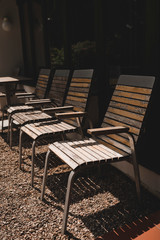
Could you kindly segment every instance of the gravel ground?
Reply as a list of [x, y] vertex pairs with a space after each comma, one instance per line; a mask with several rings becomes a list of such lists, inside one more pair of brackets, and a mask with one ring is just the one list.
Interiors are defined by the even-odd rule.
[[142, 217], [160, 209], [160, 201], [144, 189], [142, 188], [142, 208], [137, 205], [135, 194], [135, 184], [123, 174], [111, 166], [107, 166], [105, 170], [105, 175], [97, 175], [95, 169], [93, 169], [94, 174], [84, 175], [77, 179], [74, 185], [67, 227], [68, 231], [66, 235], [61, 235], [61, 230], [63, 213], [67, 179], [70, 169], [65, 165], [61, 163], [53, 156], [49, 167], [49, 175], [47, 181], [46, 193], [44, 203], [39, 199], [41, 190], [45, 154], [47, 150], [47, 145], [43, 141], [43, 145], [38, 147], [37, 152], [35, 174], [35, 185], [33, 189], [30, 185], [31, 175], [31, 162], [30, 158], [31, 154], [31, 146], [27, 137], [25, 140], [25, 148], [23, 152], [24, 160], [24, 166], [23, 171], [19, 170], [18, 163], [18, 153], [17, 134], [14, 135], [15, 142], [12, 151], [6, 142], [6, 132], [0, 136], [0, 184], [0, 239], [7, 240], [36, 239], [94, 239], [98, 236], [102, 236], [105, 233], [121, 226], [134, 220], [138, 217]]

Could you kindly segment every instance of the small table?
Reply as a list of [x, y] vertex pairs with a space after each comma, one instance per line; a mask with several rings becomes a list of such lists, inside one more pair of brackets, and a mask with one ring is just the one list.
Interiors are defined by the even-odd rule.
[[[12, 93], [12, 91], [10, 89], [10, 84], [14, 83], [16, 84], [20, 81], [18, 79], [11, 77], [0, 77], [0, 85], [3, 85], [5, 87], [5, 91], [7, 100], [7, 105], [10, 105], [11, 103], [10, 97]], [[16, 85], [15, 87], [16, 90]]]

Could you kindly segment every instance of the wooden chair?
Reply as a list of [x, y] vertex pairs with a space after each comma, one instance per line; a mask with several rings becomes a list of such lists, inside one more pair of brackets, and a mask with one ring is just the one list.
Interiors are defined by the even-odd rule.
[[[63, 113], [55, 113], [57, 119], [50, 119], [52, 120], [36, 123], [27, 124], [21, 127], [19, 141], [19, 156], [20, 170], [22, 163], [22, 138], [24, 132], [33, 140], [32, 147], [32, 161], [31, 180], [31, 184], [33, 187], [34, 169], [35, 148], [37, 141], [46, 137], [53, 136], [57, 137], [58, 136], [64, 138], [66, 133], [78, 131], [82, 136], [83, 134], [82, 127], [86, 114], [88, 102], [88, 98], [90, 94], [90, 88], [93, 76], [93, 70], [75, 70], [73, 74], [64, 107], [54, 108], [48, 110], [50, 111], [57, 112], [62, 111], [67, 108], [67, 105], [72, 103], [73, 106], [68, 109], [72, 109], [72, 112], [71, 111]], [[74, 110], [79, 110], [78, 112], [73, 111], [74, 106]], [[65, 122], [60, 120], [61, 119], [65, 120]]]
[[[34, 95], [33, 93], [26, 92], [18, 93], [15, 94], [18, 100], [19, 99], [31, 98], [35, 98], [39, 99], [42, 98], [44, 99], [46, 97], [47, 89], [49, 82], [51, 71], [50, 69], [41, 69], [39, 73], [37, 82]], [[22, 104], [13, 104], [13, 106], [5, 106], [4, 110], [3, 108], [2, 121], [2, 134], [3, 132], [4, 115], [6, 111], [7, 113], [9, 122], [10, 124], [10, 121], [11, 115], [17, 112], [29, 111], [35, 108], [31, 105], [26, 105], [25, 107], [24, 103]], [[46, 100], [45, 99], [46, 103], [50, 101]], [[32, 100], [31, 101], [32, 103]]]
[[[9, 126], [8, 130], [10, 138], [10, 145], [12, 148], [12, 132], [13, 124], [20, 126], [24, 125], [30, 122], [43, 121], [48, 119], [52, 119], [52, 117], [45, 113], [40, 110], [45, 106], [45, 108], [47, 104], [49, 109], [50, 109], [56, 106], [63, 106], [65, 97], [68, 90], [68, 86], [70, 81], [70, 70], [66, 69], [62, 69], [60, 70], [56, 70], [53, 77], [51, 86], [47, 97], [50, 97], [47, 99], [38, 99], [30, 101], [31, 102], [26, 102], [26, 105], [21, 106], [11, 107], [8, 109], [9, 117]], [[38, 108], [37, 110], [37, 106], [39, 106]]]
[[46, 156], [41, 198], [42, 200], [44, 197], [45, 186], [46, 180], [48, 163], [51, 152], [58, 156], [60, 160], [70, 166], [71, 170], [68, 180], [67, 190], [65, 204], [63, 221], [62, 232], [64, 234], [66, 230], [70, 199], [72, 186], [77, 173], [83, 172], [85, 168], [89, 168], [93, 166], [99, 166], [105, 164], [123, 161], [126, 160], [131, 160], [134, 168], [136, 188], [138, 198], [140, 202], [140, 181], [138, 165], [136, 159], [136, 154], [135, 147], [138, 141], [141, 131], [144, 126], [144, 120], [150, 99], [151, 94], [155, 79], [155, 77], [145, 76], [133, 76], [121, 75], [119, 79], [112, 97], [107, 111], [104, 118], [101, 128], [92, 129], [88, 129], [88, 134], [92, 135], [92, 138], [84, 138], [84, 140], [55, 142], [50, 145]]

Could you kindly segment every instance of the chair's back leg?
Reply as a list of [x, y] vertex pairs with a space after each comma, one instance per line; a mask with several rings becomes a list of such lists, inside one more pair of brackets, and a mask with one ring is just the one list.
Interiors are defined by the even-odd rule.
[[141, 198], [140, 183], [140, 178], [139, 169], [136, 157], [135, 146], [134, 139], [132, 135], [131, 134], [127, 135], [129, 136], [130, 145], [132, 154], [132, 159], [134, 171], [135, 179], [136, 188], [138, 200], [139, 204], [141, 202]]
[[47, 176], [47, 171], [48, 167], [49, 157], [51, 152], [49, 149], [46, 155], [45, 162], [44, 172], [43, 177], [42, 187], [41, 194], [41, 200], [43, 200], [45, 191], [45, 188]]
[[32, 161], [31, 174], [31, 185], [33, 188], [34, 180], [34, 165], [35, 155], [35, 151], [36, 141], [34, 140], [32, 144]]
[[65, 201], [64, 213], [63, 218], [62, 233], [63, 234], [65, 234], [66, 230], [67, 222], [69, 207], [71, 194], [71, 190], [73, 182], [75, 175], [75, 171], [72, 170], [70, 173], [68, 180], [67, 189]]
[[20, 128], [19, 142], [19, 167], [21, 170], [22, 160], [22, 138], [23, 132]]

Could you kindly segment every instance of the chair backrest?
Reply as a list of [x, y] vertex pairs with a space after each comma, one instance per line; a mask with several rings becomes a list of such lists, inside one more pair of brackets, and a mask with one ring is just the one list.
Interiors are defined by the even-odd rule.
[[35, 93], [38, 98], [45, 98], [46, 96], [47, 87], [49, 82], [51, 71], [51, 69], [40, 69], [40, 70], [37, 81]]
[[[75, 111], [86, 111], [88, 102], [88, 99], [90, 92], [91, 83], [93, 78], [94, 70], [92, 69], [83, 69], [79, 70], [74, 70], [71, 81], [69, 87], [64, 106], [71, 105], [73, 106]], [[74, 125], [77, 125], [75, 121], [75, 120], [71, 119], [73, 120], [68, 120], [68, 122]]]
[[67, 91], [69, 83], [70, 77], [70, 70], [66, 69], [57, 69], [54, 74], [48, 96], [49, 99], [52, 99], [55, 104], [55, 105], [59, 106], [63, 106]]
[[[149, 103], [152, 90], [155, 81], [155, 77], [149, 76], [139, 76], [125, 75], [121, 75], [117, 83], [116, 87], [114, 91], [109, 105], [102, 124], [102, 127], [113, 126], [126, 126], [130, 128], [130, 133], [132, 133], [134, 137], [135, 143], [137, 143], [144, 121], [144, 116], [145, 118], [147, 108]], [[128, 139], [125, 134], [120, 134], [116, 135], [114, 134], [107, 136], [99, 136], [99, 139], [103, 141], [106, 145], [117, 151], [121, 153], [130, 151], [128, 147], [129, 143], [128, 144]]]

